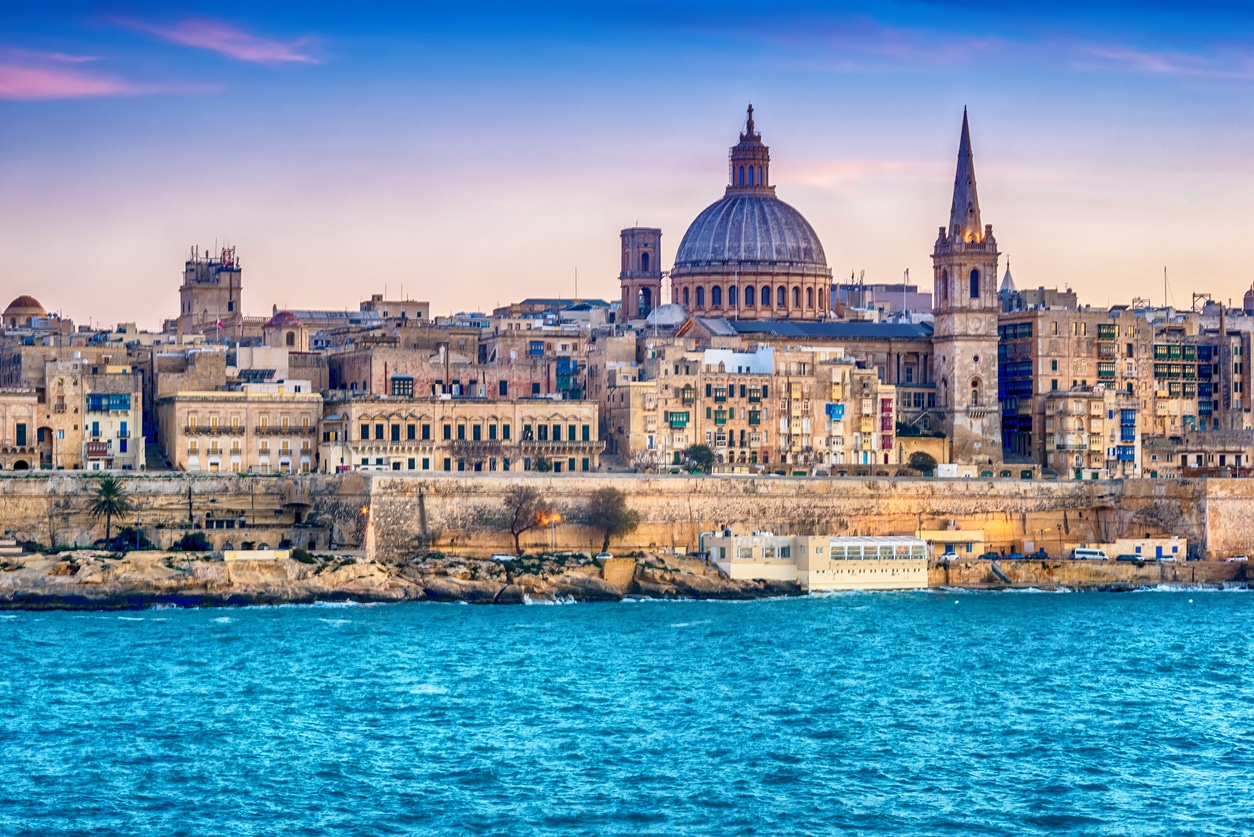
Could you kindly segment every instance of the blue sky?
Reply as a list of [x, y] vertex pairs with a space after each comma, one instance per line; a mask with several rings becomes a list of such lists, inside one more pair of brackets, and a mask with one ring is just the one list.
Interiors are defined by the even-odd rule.
[[753, 100], [780, 195], [814, 224], [836, 277], [864, 271], [868, 280], [930, 282], [930, 248], [948, 208], [962, 107], [970, 108], [982, 208], [1020, 285], [1073, 286], [1095, 306], [1160, 292], [1165, 265], [1178, 303], [1196, 289], [1238, 299], [1254, 278], [1254, 113], [1254, 14], [1238, 3], [1092, 3], [1063, 9], [1046, 3], [710, 3], [609, 6], [581, 3], [369, 7], [345, 19], [343, 4], [6, 4], [0, 22], [0, 282], [80, 321], [157, 323], [177, 310], [176, 289], [186, 248], [229, 239], [245, 268], [245, 308], [259, 315], [278, 307], [348, 307], [382, 289], [431, 300], [437, 312], [486, 308], [524, 295], [573, 294], [576, 269], [582, 295], [615, 296], [619, 228], [637, 223], [663, 227], [664, 260], [671, 258], [690, 220], [723, 192], [727, 153]]

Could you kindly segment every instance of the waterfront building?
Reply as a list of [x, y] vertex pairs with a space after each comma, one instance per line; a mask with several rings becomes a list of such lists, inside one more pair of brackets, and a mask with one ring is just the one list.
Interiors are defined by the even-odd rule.
[[1141, 476], [1142, 450], [1138, 417], [1139, 400], [1132, 394], [1098, 384], [1094, 386], [1078, 386], [1064, 391], [1050, 392], [1045, 397], [1045, 467], [1060, 475], [1083, 479], [1109, 479]]
[[317, 440], [323, 402], [322, 395], [310, 391], [308, 382], [285, 381], [276, 383], [246, 383], [237, 391], [185, 391], [160, 397], [157, 404], [158, 441], [174, 468], [191, 472], [308, 473], [318, 468]]
[[870, 537], [841, 537], [796, 535], [778, 536], [768, 532], [756, 532], [751, 535], [736, 535], [726, 532], [702, 535], [702, 549], [706, 558], [731, 578], [797, 582], [804, 591], [815, 592], [840, 590], [915, 589], [928, 587], [928, 546], [922, 539], [900, 536]]
[[604, 445], [598, 438], [598, 410], [595, 402], [547, 399], [486, 399], [355, 395], [339, 392], [330, 394], [321, 426], [321, 471], [329, 473], [355, 470], [418, 472], [518, 472], [526, 471], [587, 472], [598, 470]]

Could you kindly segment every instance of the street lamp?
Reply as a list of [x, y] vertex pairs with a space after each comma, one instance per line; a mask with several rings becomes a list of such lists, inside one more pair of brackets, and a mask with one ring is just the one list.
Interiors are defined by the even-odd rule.
[[141, 524], [139, 512], [137, 512], [135, 531], [136, 537], [135, 542], [135, 550], [139, 552], [140, 546], [140, 528]]

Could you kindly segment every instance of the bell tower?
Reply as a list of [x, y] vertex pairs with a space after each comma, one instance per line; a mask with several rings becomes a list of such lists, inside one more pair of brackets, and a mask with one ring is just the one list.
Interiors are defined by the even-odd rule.
[[620, 318], [622, 322], [646, 318], [652, 310], [660, 305], [662, 274], [660, 258], [660, 240], [662, 233], [661, 229], [634, 227], [621, 230], [620, 234], [622, 258], [619, 280], [622, 291]]
[[946, 436], [952, 441], [952, 461], [958, 464], [999, 464], [1002, 460], [1002, 443], [998, 385], [998, 251], [991, 224], [982, 227], [968, 121], [964, 111], [949, 226], [940, 228], [934, 249], [934, 377], [937, 389], [936, 404]]

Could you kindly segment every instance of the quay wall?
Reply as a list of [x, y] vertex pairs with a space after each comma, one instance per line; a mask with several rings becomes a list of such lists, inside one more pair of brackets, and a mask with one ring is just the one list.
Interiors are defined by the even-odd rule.
[[[574, 523], [580, 507], [594, 490], [609, 486], [622, 490], [641, 519], [637, 531], [611, 542], [613, 552], [696, 551], [700, 533], [729, 526], [738, 531], [766, 529], [782, 534], [898, 535], [922, 529], [981, 529], [989, 549], [1011, 552], [1028, 542], [1055, 555], [1084, 542], [1110, 542], [1120, 537], [1179, 535], [1207, 556], [1220, 557], [1254, 551], [1254, 480], [1188, 480], [1052, 481], [704, 476], [502, 474], [393, 476], [358, 473], [285, 477], [171, 474], [122, 475], [147, 537], [164, 546], [188, 531], [188, 521], [217, 541], [289, 536], [296, 546], [314, 542], [318, 549], [368, 549], [387, 561], [428, 549], [473, 555], [512, 551], [513, 541], [499, 521], [504, 494], [517, 485], [530, 485], [555, 504], [566, 522], [522, 536], [525, 549], [599, 550], [601, 536]], [[88, 475], [33, 472], [0, 476], [0, 526], [21, 540], [86, 545], [104, 535], [104, 521], [89, 514], [94, 479]], [[248, 532], [202, 528], [233, 517], [247, 521]], [[134, 525], [134, 513], [113, 526]]]

